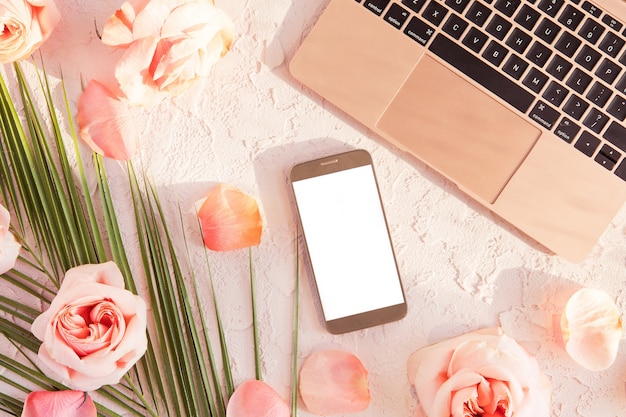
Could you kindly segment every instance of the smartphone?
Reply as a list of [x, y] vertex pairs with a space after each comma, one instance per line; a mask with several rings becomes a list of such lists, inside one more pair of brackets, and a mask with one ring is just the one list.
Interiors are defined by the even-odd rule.
[[407, 306], [370, 154], [364, 150], [355, 150], [299, 164], [293, 167], [290, 173], [290, 181], [303, 234], [309, 264], [316, 286], [326, 327], [330, 333], [344, 333], [401, 319], [407, 312]]

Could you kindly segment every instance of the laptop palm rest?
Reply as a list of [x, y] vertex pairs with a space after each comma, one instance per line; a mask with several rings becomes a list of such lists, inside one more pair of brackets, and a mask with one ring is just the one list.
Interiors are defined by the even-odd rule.
[[426, 162], [468, 192], [488, 203], [493, 203], [538, 140], [541, 131], [465, 80], [429, 56], [423, 55], [377, 122], [377, 127], [401, 147]]

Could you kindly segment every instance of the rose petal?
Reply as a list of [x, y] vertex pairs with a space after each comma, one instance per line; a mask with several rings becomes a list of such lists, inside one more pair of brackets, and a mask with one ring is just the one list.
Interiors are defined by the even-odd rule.
[[612, 365], [615, 360], [623, 332], [620, 312], [609, 295], [601, 290], [584, 288], [576, 292], [567, 303], [561, 319], [561, 329], [566, 351], [576, 362], [588, 370], [597, 371], [606, 369]]
[[[134, 29], [135, 23], [137, 18], [149, 4], [158, 2], [158, 0], [129, 0], [120, 6], [113, 16], [108, 19], [103, 29], [101, 41], [106, 45], [121, 48], [126, 48], [130, 43], [139, 38], [135, 36]], [[153, 34], [158, 34], [158, 28], [153, 29]]]
[[71, 391], [70, 390], [53, 392], [43, 391], [31, 392], [26, 398], [23, 411], [20, 417], [96, 417], [97, 411], [91, 397], [84, 392], [80, 391]]
[[287, 403], [277, 394], [275, 390], [265, 383], [257, 380], [251, 380], [243, 383], [236, 389], [229, 401], [226, 412], [226, 417], [290, 417], [290, 409]]
[[150, 67], [152, 63], [160, 41], [160, 37], [154, 36], [152, 37], [145, 37], [131, 43], [118, 62], [115, 69], [115, 76], [129, 103], [135, 106], [150, 106], [156, 104], [162, 97], [156, 84], [152, 77]]
[[113, 93], [107, 87], [95, 80], [91, 80], [78, 100], [77, 120], [80, 130], [80, 136], [94, 151], [114, 159], [127, 160], [135, 153], [137, 146], [136, 142], [137, 138], [133, 115], [128, 104]]
[[198, 211], [198, 216], [200, 220], [205, 245], [210, 249], [216, 251], [226, 251], [244, 248], [260, 244], [263, 225], [258, 205], [254, 199], [231, 185], [221, 184], [213, 188]]
[[19, 253], [21, 246], [16, 240], [13, 234], [9, 231], [10, 223], [10, 212], [0, 204], [0, 274], [3, 274], [13, 268], [19, 255]]
[[328, 350], [312, 354], [305, 362], [300, 372], [299, 388], [302, 399], [307, 408], [314, 414], [325, 416], [352, 413], [365, 410], [369, 406], [370, 398], [370, 392], [368, 386], [368, 372], [358, 358], [353, 354], [338, 350]]

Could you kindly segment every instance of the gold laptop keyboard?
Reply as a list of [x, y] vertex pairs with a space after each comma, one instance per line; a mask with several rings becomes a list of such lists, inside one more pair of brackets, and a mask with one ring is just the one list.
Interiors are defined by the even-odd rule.
[[626, 117], [626, 32], [623, 24], [588, 1], [571, 0], [355, 0], [369, 10], [493, 93], [538, 124], [548, 130], [626, 181], [626, 129], [623, 124]]

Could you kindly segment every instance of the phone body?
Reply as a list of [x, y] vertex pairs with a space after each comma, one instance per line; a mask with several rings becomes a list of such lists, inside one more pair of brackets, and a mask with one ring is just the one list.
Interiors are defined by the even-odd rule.
[[364, 150], [355, 150], [299, 164], [293, 167], [290, 173], [290, 181], [304, 239], [309, 265], [314, 279], [327, 331], [336, 334], [357, 330], [401, 319], [407, 312], [407, 305], [370, 154]]

